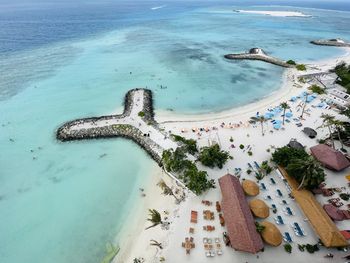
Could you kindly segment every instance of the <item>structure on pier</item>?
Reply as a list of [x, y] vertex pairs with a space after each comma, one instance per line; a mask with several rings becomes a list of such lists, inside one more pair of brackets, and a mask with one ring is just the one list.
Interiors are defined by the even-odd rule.
[[319, 40], [314, 40], [309, 42], [315, 45], [331, 46], [340, 47], [350, 47], [350, 43], [345, 41], [344, 40], [339, 38], [334, 38], [336, 39]]
[[287, 68], [291, 68], [295, 66], [290, 64], [286, 62], [277, 58], [267, 55], [267, 54], [263, 49], [255, 47], [256, 48], [251, 48], [248, 52], [236, 54], [228, 54], [224, 56], [226, 59], [235, 60], [245, 60], [243, 59], [252, 60], [258, 60], [273, 64], [279, 66]]

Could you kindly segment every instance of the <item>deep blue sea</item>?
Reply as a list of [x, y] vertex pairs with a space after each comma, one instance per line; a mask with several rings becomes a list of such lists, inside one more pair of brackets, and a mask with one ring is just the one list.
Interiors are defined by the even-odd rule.
[[[313, 46], [308, 42], [314, 39], [339, 37], [350, 40], [350, 4], [346, 1], [163, 1], [63, 1], [20, 1], [0, 0], [0, 248], [0, 263], [98, 262], [104, 257], [106, 242], [114, 242], [132, 206], [136, 205], [139, 197], [138, 188], [144, 186], [154, 165], [144, 152], [131, 142], [118, 140], [60, 143], [55, 140], [55, 131], [59, 125], [74, 118], [107, 114], [120, 108], [125, 92], [134, 87], [148, 87], [154, 91], [156, 108], [183, 113], [201, 113], [218, 111], [248, 103], [267, 95], [279, 88], [283, 71], [278, 67], [260, 62], [232, 62], [223, 60], [223, 54], [244, 51], [252, 47], [261, 47], [273, 56], [307, 62], [339, 55], [343, 52], [337, 48]], [[313, 16], [310, 18], [287, 18], [235, 13], [231, 11], [238, 8], [265, 10], [296, 10]], [[151, 9], [158, 6], [165, 6], [159, 9]], [[160, 90], [160, 85], [168, 87]]]

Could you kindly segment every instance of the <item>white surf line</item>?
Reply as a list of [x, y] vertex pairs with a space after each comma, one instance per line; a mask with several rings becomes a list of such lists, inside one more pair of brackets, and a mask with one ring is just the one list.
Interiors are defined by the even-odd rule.
[[166, 7], [166, 5], [160, 5], [162, 6], [158, 6], [150, 8], [152, 10], [156, 10]]

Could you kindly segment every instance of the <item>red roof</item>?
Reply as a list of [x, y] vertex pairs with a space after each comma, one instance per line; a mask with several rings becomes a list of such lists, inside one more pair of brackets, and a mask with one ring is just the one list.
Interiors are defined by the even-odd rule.
[[341, 152], [337, 151], [332, 148], [328, 146], [323, 144], [320, 144], [310, 148], [312, 155], [327, 168], [338, 171], [340, 171], [350, 166], [350, 162], [346, 158]]
[[322, 206], [326, 212], [329, 216], [330, 218], [336, 221], [342, 221], [344, 218], [344, 216], [342, 212], [336, 207], [331, 204], [326, 204]]
[[253, 253], [259, 252], [264, 246], [260, 236], [256, 229], [255, 223], [247, 201], [244, 194], [243, 189], [238, 178], [228, 174], [218, 179], [222, 194], [222, 208], [227, 229], [227, 231], [232, 247], [237, 250]]
[[344, 231], [340, 231], [343, 236], [344, 236], [344, 238], [348, 240], [349, 238], [350, 240], [350, 231], [348, 230], [342, 230]]

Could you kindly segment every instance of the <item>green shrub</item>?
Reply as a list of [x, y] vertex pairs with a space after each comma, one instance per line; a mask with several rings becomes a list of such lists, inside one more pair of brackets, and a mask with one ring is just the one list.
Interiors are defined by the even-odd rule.
[[214, 145], [207, 147], [202, 147], [200, 152], [199, 155], [198, 160], [204, 165], [211, 168], [217, 167], [221, 169], [222, 169], [224, 164], [226, 163], [230, 156], [228, 152], [227, 151], [223, 151], [221, 150], [219, 145], [218, 144], [214, 144]]
[[284, 249], [287, 253], [291, 253], [292, 251], [292, 246], [288, 243], [284, 245]]
[[301, 71], [305, 71], [306, 70], [306, 66], [303, 64], [300, 64], [296, 65], [297, 70]]
[[139, 117], [143, 118], [145, 115], [146, 114], [142, 111], [141, 110], [138, 114]]
[[242, 144], [240, 144], [239, 147], [240, 149], [244, 149], [244, 145]]
[[285, 167], [289, 164], [292, 159], [304, 159], [308, 158], [309, 155], [302, 149], [297, 149], [291, 148], [287, 146], [283, 146], [285, 147], [277, 148], [273, 154], [272, 152], [272, 161], [281, 166]]
[[313, 85], [308, 88], [314, 93], [320, 94], [324, 94], [325, 93], [325, 89], [317, 85]]
[[252, 173], [252, 170], [248, 169], [246, 172], [248, 175]]
[[234, 140], [231, 136], [230, 138], [230, 142], [233, 142]]
[[250, 156], [254, 155], [253, 154], [251, 151], [249, 151], [246, 153]]
[[293, 60], [288, 60], [286, 63], [290, 65], [296, 65], [296, 62]]

